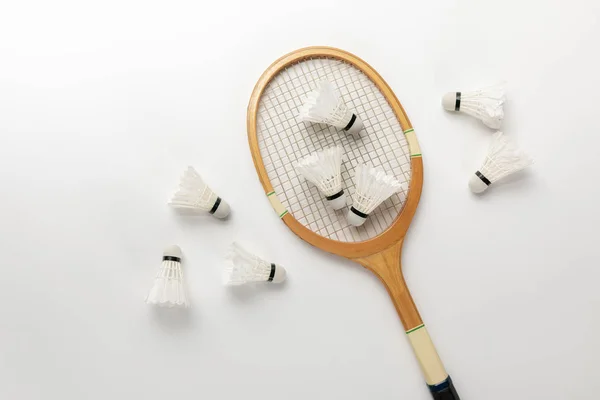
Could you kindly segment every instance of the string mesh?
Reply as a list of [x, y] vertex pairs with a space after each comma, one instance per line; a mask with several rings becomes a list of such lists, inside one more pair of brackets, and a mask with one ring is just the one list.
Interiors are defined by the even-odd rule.
[[[392, 174], [402, 183], [409, 183], [411, 176], [410, 155], [408, 145], [396, 116], [384, 96], [370, 79], [353, 65], [336, 59], [312, 58], [290, 66], [274, 77], [265, 89], [259, 104], [257, 116], [257, 137], [262, 158], [270, 181], [280, 201], [292, 216], [311, 231], [330, 239], [345, 242], [356, 242], [370, 239], [378, 235], [390, 226], [401, 210], [407, 195], [406, 191], [395, 194], [373, 211], [361, 227], [350, 226], [346, 220], [347, 208], [335, 211], [326, 205], [326, 200], [316, 187], [297, 174], [295, 166], [298, 160], [319, 150], [339, 144], [344, 150], [342, 169], [342, 179], [348, 207], [352, 204], [351, 196], [355, 193], [354, 172], [355, 166], [360, 163], [382, 168], [387, 174]], [[350, 109], [362, 119], [364, 127], [358, 140], [340, 130], [323, 124], [306, 123], [299, 120], [298, 111], [307, 94], [323, 79], [333, 83]]]

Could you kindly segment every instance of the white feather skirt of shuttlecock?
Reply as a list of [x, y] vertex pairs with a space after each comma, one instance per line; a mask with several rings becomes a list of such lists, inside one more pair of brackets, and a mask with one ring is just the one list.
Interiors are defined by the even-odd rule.
[[265, 282], [282, 283], [286, 276], [286, 271], [282, 266], [267, 262], [259, 257], [250, 253], [244, 249], [237, 243], [233, 243], [230, 247], [226, 256], [226, 264], [223, 273], [223, 283], [226, 285], [241, 285], [250, 283]]
[[361, 212], [366, 214], [370, 213], [393, 194], [398, 192], [402, 189], [403, 185], [392, 176], [378, 169], [360, 163], [356, 168], [355, 175], [356, 191], [353, 197], [353, 206]]
[[190, 213], [205, 212], [209, 212], [219, 218], [224, 218], [229, 214], [230, 210], [229, 205], [212, 190], [204, 181], [197, 171], [193, 167], [189, 166], [184, 173], [180, 181], [179, 188], [172, 198], [169, 205], [178, 210]]
[[342, 193], [339, 197], [329, 201], [334, 209], [340, 209], [346, 205], [345, 195], [343, 191], [341, 175], [341, 168], [343, 152], [341, 146], [335, 146], [312, 154], [299, 161], [296, 165], [296, 171], [308, 181], [317, 186], [322, 193], [326, 196], [333, 196]]
[[146, 299], [147, 304], [156, 305], [162, 307], [189, 307], [189, 303], [184, 283], [181, 263], [176, 261], [168, 261], [163, 261], [160, 269], [157, 274], [153, 285]]
[[351, 225], [358, 226], [363, 224], [370, 213], [393, 194], [400, 191], [405, 187], [401, 183], [392, 176], [376, 168], [370, 167], [363, 164], [358, 164], [355, 170], [355, 176], [356, 190], [353, 196], [353, 201], [352, 206], [348, 212], [348, 221]]
[[[496, 182], [533, 164], [533, 159], [518, 147], [515, 142], [506, 137], [500, 130], [494, 134], [486, 156], [481, 167], [478, 171], [490, 184]], [[485, 190], [489, 185], [484, 182], [481, 177], [475, 175], [471, 177], [469, 184], [472, 191], [479, 193]]]
[[353, 113], [338, 95], [333, 85], [327, 81], [322, 81], [317, 88], [309, 93], [305, 101], [300, 109], [299, 116], [301, 120], [316, 123], [322, 123], [334, 126], [341, 129], [345, 128], [351, 120]]
[[505, 89], [505, 82], [473, 91], [467, 92], [460, 92], [460, 106], [458, 110], [455, 109], [456, 100], [456, 93], [449, 93], [445, 95], [443, 100], [444, 106], [447, 110], [461, 112], [481, 120], [484, 124], [493, 129], [499, 129], [503, 123], [504, 113], [503, 107], [506, 100]]

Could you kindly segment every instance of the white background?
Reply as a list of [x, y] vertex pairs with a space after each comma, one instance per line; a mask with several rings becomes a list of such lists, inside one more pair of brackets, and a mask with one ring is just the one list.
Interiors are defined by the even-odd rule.
[[[508, 1], [463, 0], [364, 2], [337, 1], [165, 2], [135, 0], [92, 2], [58, 0], [1, 2], [0, 12], [0, 399], [299, 399], [430, 399], [399, 321], [382, 285], [363, 268], [315, 249], [296, 238], [274, 214], [257, 179], [246, 140], [246, 106], [254, 84], [267, 66], [282, 54], [307, 45], [332, 45], [352, 52], [369, 62], [388, 82], [410, 115], [424, 154], [425, 180], [422, 201], [404, 246], [403, 265], [413, 296], [463, 400], [596, 399], [599, 390], [600, 322], [598, 196], [600, 3], [596, 0]], [[444, 92], [474, 88], [504, 79], [509, 83], [505, 131], [537, 160], [529, 172], [476, 198], [465, 185], [484, 155], [491, 132], [475, 120], [442, 111], [439, 99]], [[234, 209], [230, 221], [178, 219], [165, 205], [186, 165], [193, 164]], [[220, 285], [223, 255], [233, 239], [290, 270], [286, 286], [230, 291]], [[184, 266], [193, 303], [190, 312], [156, 311], [143, 303], [165, 244], [178, 243], [186, 253]]]

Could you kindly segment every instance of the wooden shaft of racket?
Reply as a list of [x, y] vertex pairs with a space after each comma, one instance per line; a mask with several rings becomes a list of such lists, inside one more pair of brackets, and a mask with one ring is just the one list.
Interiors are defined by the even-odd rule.
[[385, 286], [393, 302], [424, 375], [426, 381], [430, 388], [443, 384], [449, 380], [448, 375], [425, 327], [403, 277], [400, 263], [402, 240], [400, 242], [381, 252], [366, 257], [353, 259], [357, 262], [374, 272]]

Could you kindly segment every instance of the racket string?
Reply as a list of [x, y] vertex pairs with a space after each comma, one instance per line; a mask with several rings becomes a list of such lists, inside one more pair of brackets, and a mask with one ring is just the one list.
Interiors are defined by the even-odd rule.
[[[295, 171], [295, 163], [302, 158], [318, 150], [341, 144], [345, 152], [342, 168], [342, 180], [349, 197], [354, 194], [354, 168], [359, 162], [382, 168], [387, 172], [393, 174], [401, 181], [408, 182], [411, 175], [408, 145], [395, 115], [387, 101], [368, 77], [350, 64], [336, 60], [320, 58], [311, 58], [285, 68], [267, 86], [260, 101], [257, 122], [257, 132], [260, 150], [270, 181], [280, 200], [288, 210], [299, 222], [319, 235], [335, 240], [348, 242], [368, 240], [387, 229], [401, 210], [406, 197], [405, 192], [393, 196], [376, 209], [362, 227], [356, 228], [347, 225], [345, 211], [334, 211], [325, 206], [325, 198], [316, 187], [300, 178]], [[333, 83], [350, 109], [360, 115], [365, 125], [361, 138], [355, 139], [327, 125], [305, 123], [298, 120], [297, 114], [304, 98], [323, 79]]]

